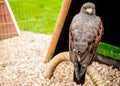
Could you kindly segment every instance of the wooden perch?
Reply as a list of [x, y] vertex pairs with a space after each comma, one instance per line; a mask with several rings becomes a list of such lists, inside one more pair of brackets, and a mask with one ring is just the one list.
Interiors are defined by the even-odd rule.
[[[70, 61], [69, 54], [69, 52], [63, 52], [57, 55], [51, 60], [49, 65], [44, 74], [44, 77], [50, 79], [52, 76], [55, 69], [60, 62], [65, 61]], [[96, 86], [106, 86], [106, 84], [102, 77], [101, 76], [98, 72], [94, 67], [93, 65], [90, 65], [87, 70], [87, 73], [88, 75], [92, 80], [95, 85]]]

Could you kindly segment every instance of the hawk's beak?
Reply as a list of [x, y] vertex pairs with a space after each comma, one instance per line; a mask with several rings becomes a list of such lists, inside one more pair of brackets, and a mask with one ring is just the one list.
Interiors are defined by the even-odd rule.
[[86, 12], [90, 13], [91, 15], [92, 11], [92, 8], [86, 8]]

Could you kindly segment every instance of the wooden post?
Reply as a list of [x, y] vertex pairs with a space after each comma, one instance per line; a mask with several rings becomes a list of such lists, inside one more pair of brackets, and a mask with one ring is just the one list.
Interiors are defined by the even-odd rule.
[[49, 61], [52, 57], [54, 53], [55, 49], [56, 46], [61, 33], [62, 29], [63, 26], [68, 12], [70, 5], [72, 0], [63, 0], [62, 6], [59, 14], [55, 28], [51, 42], [49, 47], [47, 53], [46, 57], [44, 61], [45, 63]]

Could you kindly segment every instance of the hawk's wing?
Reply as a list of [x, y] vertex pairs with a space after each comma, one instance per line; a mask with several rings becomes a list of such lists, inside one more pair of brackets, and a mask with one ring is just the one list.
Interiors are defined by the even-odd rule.
[[95, 41], [91, 42], [88, 46], [88, 48], [84, 54], [80, 54], [81, 60], [80, 59], [80, 64], [84, 66], [89, 66], [87, 65], [91, 64], [97, 53], [97, 49], [101, 40], [101, 38], [103, 34], [103, 25], [101, 20], [99, 27], [98, 33], [96, 37], [95, 36]]

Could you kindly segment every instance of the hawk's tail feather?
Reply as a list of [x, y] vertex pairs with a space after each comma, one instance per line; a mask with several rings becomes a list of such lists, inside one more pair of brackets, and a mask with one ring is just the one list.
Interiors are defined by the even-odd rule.
[[75, 67], [74, 71], [74, 75], [73, 79], [74, 77], [74, 82], [76, 82], [76, 84], [81, 84], [82, 86], [85, 82], [85, 80], [86, 68], [79, 66], [77, 67]]

